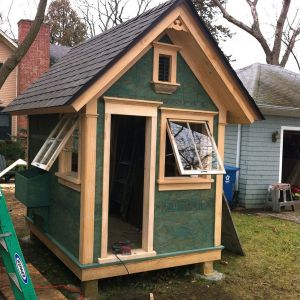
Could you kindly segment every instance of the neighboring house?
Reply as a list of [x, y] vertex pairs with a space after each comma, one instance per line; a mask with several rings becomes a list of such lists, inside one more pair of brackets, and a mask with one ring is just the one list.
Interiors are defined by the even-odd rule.
[[[9, 139], [11, 135], [16, 136], [17, 134], [17, 116], [11, 118], [9, 114], [1, 112], [17, 95], [17, 69], [14, 69], [9, 76], [3, 86], [0, 90], [0, 140]], [[4, 33], [0, 29], [0, 67], [4, 62], [13, 52], [17, 48], [17, 44]]]
[[300, 186], [299, 161], [300, 163], [300, 74], [289, 71], [281, 67], [256, 63], [237, 71], [238, 75], [249, 92], [264, 115], [265, 120], [249, 125], [230, 125], [226, 127], [225, 146], [225, 164], [240, 167], [238, 182], [238, 198], [241, 205], [247, 208], [259, 208], [263, 207], [266, 199], [268, 186], [273, 183], [282, 182], [286, 182]]
[[[211, 36], [189, 0], [172, 0], [156, 7], [122, 24], [76, 46], [58, 63], [53, 66], [5, 109], [14, 114], [23, 113], [29, 116], [29, 163], [32, 167], [16, 176], [16, 197], [28, 206], [27, 219], [31, 232], [44, 242], [89, 288], [92, 284], [96, 289], [98, 279], [132, 273], [196, 263], [205, 263], [205, 270], [212, 271], [212, 262], [221, 258], [221, 220], [224, 137], [225, 124], [230, 123], [249, 124], [262, 118], [261, 113]], [[125, 247], [120, 248], [118, 242], [125, 242]], [[123, 254], [116, 255], [112, 252], [120, 250]], [[126, 244], [127, 240], [131, 240], [130, 247]], [[126, 269], [120, 261], [125, 261]], [[131, 251], [131, 255], [123, 255]]]
[[[49, 26], [43, 24], [36, 39], [25, 56], [9, 76], [0, 91], [0, 140], [7, 140], [11, 138], [11, 136], [17, 136], [20, 129], [27, 129], [27, 119], [23, 116], [15, 116], [11, 118], [9, 114], [1, 112], [17, 95], [25, 91], [29, 85], [33, 82], [49, 68], [50, 64], [58, 62], [71, 48], [57, 45], [50, 45], [50, 37]], [[0, 67], [4, 62], [13, 52], [18, 47], [17, 43], [8, 37], [5, 33], [0, 30]], [[18, 40], [23, 41], [32, 23], [30, 20], [21, 20], [18, 24]]]

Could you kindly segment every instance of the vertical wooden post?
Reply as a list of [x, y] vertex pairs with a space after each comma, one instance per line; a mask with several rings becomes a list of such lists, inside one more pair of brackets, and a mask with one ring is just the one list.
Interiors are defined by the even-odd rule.
[[98, 280], [92, 280], [90, 281], [86, 281], [81, 283], [81, 287], [82, 293], [84, 297], [84, 299], [99, 299], [98, 290]]
[[[217, 246], [221, 245], [221, 235], [222, 213], [222, 204], [223, 182], [223, 176], [219, 175], [217, 175], [216, 181], [215, 214], [215, 231], [214, 242], [215, 246]], [[225, 134], [226, 116], [227, 112], [223, 109], [219, 111], [218, 138], [218, 151], [223, 162], [224, 160], [224, 146]]]
[[110, 164], [110, 145], [111, 123], [111, 114], [105, 112], [104, 131], [104, 135], [103, 170], [103, 178], [107, 178], [107, 182], [103, 180], [102, 201], [102, 219], [101, 240], [101, 258], [107, 257], [108, 237], [108, 225], [109, 191]]
[[79, 257], [80, 263], [85, 264], [93, 262], [94, 236], [94, 220], [95, 198], [95, 187], [96, 165], [96, 150], [97, 128], [97, 99], [95, 98], [88, 103], [85, 108], [85, 112], [83, 112], [81, 120], [81, 147], [82, 151], [81, 156], [81, 187], [80, 210], [80, 234]]
[[143, 249], [148, 252], [153, 251], [153, 239], [154, 217], [155, 180], [156, 150], [156, 146], [157, 116], [151, 117], [146, 117], [145, 143], [145, 151], [144, 174], [144, 190], [143, 197], [144, 201], [143, 210], [143, 223], [142, 246]]

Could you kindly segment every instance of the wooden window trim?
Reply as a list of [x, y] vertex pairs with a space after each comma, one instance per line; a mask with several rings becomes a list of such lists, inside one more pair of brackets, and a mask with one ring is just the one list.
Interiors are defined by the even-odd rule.
[[[156, 93], [171, 94], [175, 92], [180, 85], [177, 81], [177, 52], [182, 48], [178, 46], [171, 44], [167, 44], [159, 42], [153, 42], [154, 53], [153, 64], [153, 79], [152, 81], [153, 87]], [[159, 81], [158, 75], [159, 73], [159, 58], [161, 55], [170, 57], [169, 81]]]
[[157, 116], [158, 108], [162, 103], [162, 102], [109, 97], [104, 97], [105, 107], [104, 130], [105, 134], [104, 139], [103, 166], [102, 215], [101, 246], [100, 261], [111, 258], [107, 254], [108, 246], [108, 219], [109, 197], [110, 148], [111, 130], [111, 116], [114, 114], [120, 115], [139, 116], [146, 117], [145, 142], [145, 154], [144, 177], [143, 217], [142, 238], [142, 251], [145, 254], [153, 255], [154, 214], [155, 180], [156, 148], [157, 126]]
[[[81, 175], [81, 133], [82, 135], [81, 129], [82, 125], [81, 127], [82, 118], [80, 118], [78, 124], [79, 133], [78, 146], [78, 172], [74, 172], [70, 169], [72, 169], [72, 152], [68, 151], [63, 151], [66, 149], [62, 149], [61, 153], [59, 155], [59, 170], [55, 174], [58, 178], [59, 183], [77, 191], [80, 191], [81, 187], [81, 179], [80, 181]], [[70, 142], [71, 144], [71, 139], [71, 135], [66, 145], [67, 147], [71, 147]]]
[[203, 121], [207, 121], [209, 125], [211, 132], [213, 132], [214, 117], [218, 114], [218, 112], [197, 110], [181, 109], [173, 108], [161, 107], [161, 118], [160, 141], [159, 166], [159, 176], [157, 182], [159, 191], [180, 190], [205, 189], [210, 189], [211, 185], [214, 181], [210, 175], [206, 175], [199, 177], [165, 177], [165, 152], [167, 132], [167, 119], [178, 119], [192, 122]]

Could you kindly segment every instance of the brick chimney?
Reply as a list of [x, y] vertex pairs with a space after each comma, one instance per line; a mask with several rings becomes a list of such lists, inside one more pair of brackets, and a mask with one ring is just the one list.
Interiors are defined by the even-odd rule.
[[[19, 94], [26, 90], [30, 85], [33, 82], [49, 69], [50, 63], [50, 30], [48, 25], [42, 24], [39, 32], [35, 40], [26, 54], [21, 61], [18, 67], [18, 94]], [[20, 44], [25, 38], [33, 22], [34, 21], [28, 20], [20, 20], [18, 23], [18, 43]]]
[[[23, 92], [46, 71], [50, 68], [50, 30], [48, 24], [42, 24], [39, 32], [35, 40], [26, 54], [22, 59], [18, 66], [18, 75], [17, 90], [18, 94]], [[25, 38], [30, 28], [34, 21], [28, 20], [20, 20], [18, 23], [18, 43], [20, 44]], [[26, 131], [27, 127], [27, 118], [19, 115], [18, 120], [18, 128]]]

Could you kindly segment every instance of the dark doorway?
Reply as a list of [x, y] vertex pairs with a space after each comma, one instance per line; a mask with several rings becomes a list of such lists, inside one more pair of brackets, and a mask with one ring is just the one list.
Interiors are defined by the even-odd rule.
[[283, 141], [282, 164], [282, 178], [281, 182], [286, 183], [291, 183], [289, 184], [300, 186], [300, 131], [285, 130], [283, 136]]
[[142, 248], [142, 242], [143, 203], [144, 177], [145, 141], [145, 131], [146, 117], [141, 117], [117, 115], [112, 115], [111, 124], [110, 172], [110, 184], [109, 207], [108, 234], [108, 252], [111, 252], [112, 245], [117, 242], [129, 240], [132, 248]]

